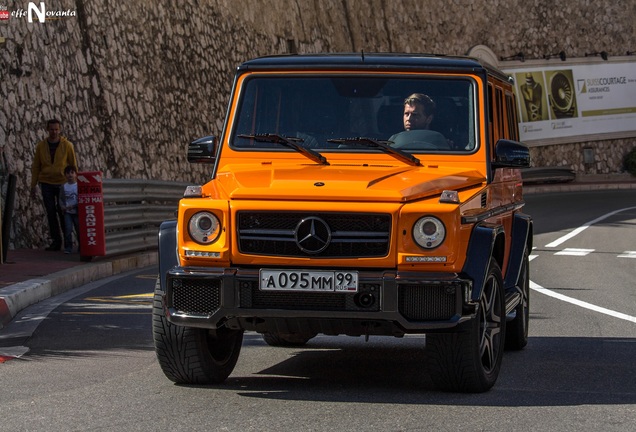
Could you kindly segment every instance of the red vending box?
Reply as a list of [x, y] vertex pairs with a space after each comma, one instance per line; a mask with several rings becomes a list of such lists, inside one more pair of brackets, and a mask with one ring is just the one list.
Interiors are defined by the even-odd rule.
[[106, 253], [105, 230], [104, 225], [104, 207], [102, 185], [102, 171], [94, 171], [92, 172], [82, 172], [78, 173], [77, 181], [78, 185], [78, 199], [79, 223], [80, 233], [79, 237], [80, 245], [80, 253], [83, 261], [84, 260], [94, 256], [104, 256]]

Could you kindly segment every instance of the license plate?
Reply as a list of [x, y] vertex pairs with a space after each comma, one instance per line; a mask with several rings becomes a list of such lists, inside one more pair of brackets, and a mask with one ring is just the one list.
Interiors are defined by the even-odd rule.
[[311, 270], [278, 270], [260, 269], [260, 289], [264, 291], [327, 292], [357, 292], [358, 288], [358, 272], [352, 271], [333, 271]]

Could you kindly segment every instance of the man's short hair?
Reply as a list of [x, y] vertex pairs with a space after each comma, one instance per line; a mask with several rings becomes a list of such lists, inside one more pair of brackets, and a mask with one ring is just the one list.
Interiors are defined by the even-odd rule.
[[412, 106], [417, 104], [422, 106], [424, 108], [425, 114], [429, 116], [435, 114], [436, 110], [436, 105], [434, 101], [427, 95], [420, 93], [414, 93], [407, 97], [404, 101], [404, 105], [408, 105]]
[[61, 121], [57, 119], [53, 118], [47, 121], [47, 129], [50, 125], [55, 124], [59, 124], [61, 127]]

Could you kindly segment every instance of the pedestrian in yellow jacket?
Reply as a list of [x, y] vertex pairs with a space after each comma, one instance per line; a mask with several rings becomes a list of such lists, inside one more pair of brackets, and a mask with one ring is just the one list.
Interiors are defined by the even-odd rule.
[[77, 171], [77, 162], [73, 144], [68, 140], [60, 135], [61, 131], [61, 122], [56, 119], [52, 119], [47, 122], [46, 129], [49, 136], [36, 144], [32, 168], [31, 191], [31, 196], [35, 198], [38, 183], [40, 186], [42, 197], [47, 216], [51, 243], [46, 249], [52, 251], [62, 249], [62, 238], [60, 226], [64, 226], [63, 212], [59, 206], [60, 187], [66, 182], [64, 171], [67, 166], [73, 166]]

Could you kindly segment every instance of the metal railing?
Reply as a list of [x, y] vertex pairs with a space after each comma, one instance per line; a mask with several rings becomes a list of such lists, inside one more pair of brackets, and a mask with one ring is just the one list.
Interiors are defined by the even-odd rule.
[[188, 183], [152, 180], [132, 179], [103, 179], [103, 187], [105, 243], [106, 255], [115, 255], [157, 248], [157, 237], [160, 224], [166, 220], [175, 219], [179, 201]]

